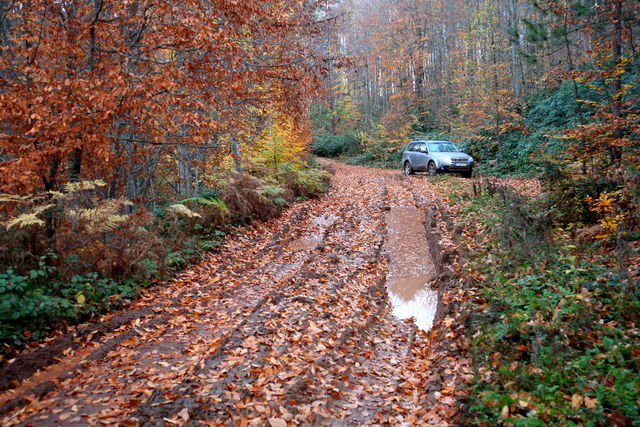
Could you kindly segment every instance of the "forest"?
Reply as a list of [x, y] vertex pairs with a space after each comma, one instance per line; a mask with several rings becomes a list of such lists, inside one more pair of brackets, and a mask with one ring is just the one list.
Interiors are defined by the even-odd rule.
[[418, 136], [446, 137], [458, 142], [480, 162], [484, 174], [551, 176], [575, 171], [587, 175], [604, 177], [635, 166], [638, 128], [638, 5], [630, 1], [486, 1], [345, 1], [338, 19], [341, 24], [327, 38], [327, 45], [353, 61], [353, 67], [328, 69], [333, 90], [312, 111], [316, 129], [315, 152], [322, 155], [346, 155], [354, 157], [353, 161], [396, 166], [398, 154], [410, 138]]
[[321, 19], [328, 6], [322, 2], [239, 2], [197, 0], [184, 2], [52, 1], [20, 2], [5, 0], [0, 1], [0, 204], [2, 215], [0, 263], [3, 267], [0, 311], [2, 340], [17, 346], [25, 342], [24, 327], [36, 338], [57, 319], [89, 317], [135, 294], [141, 285], [168, 274], [205, 251], [217, 247], [229, 228], [276, 216], [288, 202], [324, 191], [328, 175], [310, 164], [308, 153], [311, 131], [306, 105], [320, 91], [327, 60], [316, 39], [323, 30]]
[[[235, 261], [214, 254], [241, 252], [243, 234], [266, 247], [252, 258], [284, 256], [256, 236], [283, 215], [293, 222], [268, 238], [293, 235], [296, 222], [313, 210], [341, 208], [332, 214], [353, 223], [373, 221], [363, 235], [373, 242], [384, 227], [380, 214], [371, 220], [367, 199], [388, 203], [388, 180], [402, 180], [410, 196], [396, 196], [402, 201], [434, 197], [460, 237], [452, 275], [439, 278], [452, 314], [438, 325], [450, 346], [436, 354], [455, 365], [455, 380], [422, 403], [447, 406], [427, 416], [454, 425], [636, 425], [640, 420], [639, 344], [640, 298], [640, 3], [634, 0], [259, 0], [153, 0], [0, 0], [0, 368], [78, 328], [140, 304], [172, 280], [175, 286], [211, 286], [208, 272], [195, 281], [185, 269], [211, 258], [231, 278]], [[400, 158], [409, 140], [420, 137], [451, 140], [476, 160], [474, 176], [403, 177]], [[426, 397], [428, 385], [414, 378], [432, 356], [415, 359], [407, 389]], [[427, 339], [413, 337], [404, 357], [424, 352]], [[379, 251], [372, 251], [367, 274], [383, 275]], [[389, 425], [404, 420], [373, 411], [373, 423], [385, 419]], [[356, 234], [342, 230], [351, 239], [345, 246], [361, 247]], [[379, 193], [364, 194], [350, 186], [360, 183]], [[411, 416], [427, 425], [419, 404]], [[328, 225], [321, 239], [338, 239]], [[271, 425], [289, 425], [281, 413]], [[333, 258], [314, 267], [319, 271], [339, 259]], [[353, 207], [339, 198], [354, 195]]]

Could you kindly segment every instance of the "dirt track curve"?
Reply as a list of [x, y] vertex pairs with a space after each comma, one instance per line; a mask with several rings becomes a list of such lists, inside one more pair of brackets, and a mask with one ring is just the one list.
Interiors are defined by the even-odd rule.
[[[434, 270], [440, 274], [440, 286], [457, 282], [451, 271], [457, 252], [447, 225], [447, 211], [434, 200], [438, 192], [427, 176], [404, 177], [401, 173], [334, 164], [333, 189], [321, 199], [298, 203], [278, 219], [231, 236], [223, 248], [172, 281], [147, 290], [126, 312], [104, 317], [100, 323], [81, 326], [74, 332], [0, 367], [5, 386], [15, 387], [1, 392], [2, 425], [64, 426], [87, 425], [204, 426], [269, 426], [454, 425], [459, 423], [458, 400], [461, 385], [471, 372], [452, 344], [442, 345], [456, 324], [443, 305], [433, 330], [425, 332], [393, 316], [386, 291], [387, 259], [384, 245], [386, 233], [385, 213], [392, 209], [412, 207], [426, 213], [427, 240], [431, 243]], [[38, 368], [47, 367], [26, 379]]]

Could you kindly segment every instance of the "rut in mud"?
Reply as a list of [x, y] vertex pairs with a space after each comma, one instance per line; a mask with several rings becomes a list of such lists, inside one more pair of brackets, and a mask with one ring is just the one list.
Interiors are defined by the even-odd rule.
[[[433, 345], [452, 323], [444, 320], [428, 333], [398, 318], [416, 296], [424, 299], [415, 315], [421, 328], [428, 329], [435, 314], [436, 293], [424, 284], [438, 277], [454, 258], [455, 250], [435, 199], [440, 195], [426, 176], [405, 177], [396, 171], [384, 171], [336, 164], [332, 191], [320, 199], [296, 204], [281, 219], [247, 229], [230, 238], [223, 248], [172, 281], [149, 290], [127, 311], [137, 315], [105, 317], [104, 323], [124, 318], [114, 330], [87, 325], [70, 337], [59, 337], [57, 362], [14, 389], [2, 392], [3, 425], [150, 425], [272, 425], [450, 425], [456, 422], [459, 387], [469, 375], [468, 366]], [[2, 367], [6, 376], [19, 378], [20, 359]], [[386, 293], [388, 285], [395, 304], [395, 309]], [[431, 309], [423, 322], [419, 317]]]

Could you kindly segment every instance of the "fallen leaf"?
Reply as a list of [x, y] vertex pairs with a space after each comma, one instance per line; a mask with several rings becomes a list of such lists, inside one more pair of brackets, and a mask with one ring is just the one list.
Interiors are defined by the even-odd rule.
[[571, 400], [572, 404], [573, 407], [577, 409], [581, 407], [584, 401], [584, 397], [581, 395], [576, 393], [576, 394], [573, 395]]
[[183, 408], [183, 409], [178, 412], [178, 416], [182, 418], [185, 422], [188, 421], [189, 421], [190, 417], [188, 412], [188, 408], [186, 407]]
[[586, 407], [591, 409], [595, 408], [599, 405], [599, 401], [595, 398], [592, 398], [587, 396], [586, 398], [585, 396], [585, 405]]
[[271, 426], [272, 427], [286, 427], [287, 425], [286, 421], [284, 419], [280, 418], [269, 418], [268, 420]]
[[508, 417], [509, 415], [509, 409], [508, 405], [504, 405], [502, 408], [501, 413], [501, 417], [504, 418]]

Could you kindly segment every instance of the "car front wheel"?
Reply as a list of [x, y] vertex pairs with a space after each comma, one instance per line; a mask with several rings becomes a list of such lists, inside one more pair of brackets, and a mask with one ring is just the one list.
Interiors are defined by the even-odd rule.
[[404, 165], [404, 171], [405, 175], [412, 175], [414, 172], [409, 162], [407, 160]]
[[431, 176], [435, 176], [437, 173], [437, 171], [435, 163], [432, 160], [428, 165], [428, 174]]

